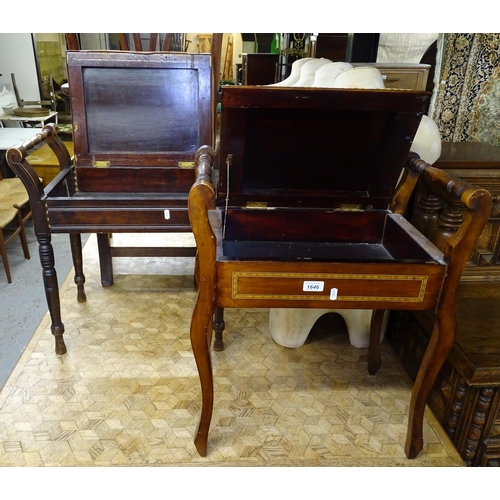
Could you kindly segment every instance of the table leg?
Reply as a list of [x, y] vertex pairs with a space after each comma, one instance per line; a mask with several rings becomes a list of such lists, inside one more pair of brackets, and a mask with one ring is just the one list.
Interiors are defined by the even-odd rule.
[[224, 349], [223, 336], [223, 332], [225, 328], [224, 315], [224, 308], [215, 308], [215, 312], [213, 326], [215, 335], [214, 342], [214, 351], [223, 351]]
[[98, 233], [97, 236], [98, 249], [100, 265], [101, 277], [101, 286], [106, 287], [112, 286], [114, 282], [110, 240], [110, 234], [104, 233]]
[[385, 310], [373, 310], [371, 319], [369, 348], [368, 371], [370, 375], [374, 375], [377, 372], [381, 365], [381, 353], [380, 342], [382, 326], [385, 314]]
[[78, 302], [86, 302], [86, 296], [84, 287], [85, 281], [85, 277], [83, 273], [83, 260], [82, 247], [81, 234], [76, 234], [70, 233], [70, 239], [72, 256], [75, 273], [74, 281], [77, 287], [77, 298]]

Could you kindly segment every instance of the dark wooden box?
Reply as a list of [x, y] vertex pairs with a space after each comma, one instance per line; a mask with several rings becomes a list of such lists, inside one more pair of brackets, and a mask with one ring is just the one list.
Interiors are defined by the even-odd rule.
[[70, 90], [75, 160], [75, 191], [69, 196], [61, 196], [60, 191], [49, 192], [47, 199], [52, 232], [89, 232], [180, 231], [190, 231], [187, 209], [187, 196], [194, 179], [194, 155], [202, 144], [214, 144], [211, 68], [211, 54], [76, 51], [66, 53]]
[[[431, 304], [439, 293], [445, 270], [441, 253], [399, 214], [391, 213], [389, 206], [409, 151], [410, 145], [428, 101], [428, 95], [420, 92], [224, 87], [222, 98], [221, 133], [221, 153], [215, 215], [220, 217], [219, 259], [235, 262], [227, 278], [234, 291], [234, 301], [253, 298], [257, 301], [282, 300], [285, 295], [292, 301], [307, 297], [312, 302], [331, 300], [330, 289], [340, 284], [336, 302], [364, 308], [365, 299], [379, 300], [381, 306], [398, 308], [407, 300]], [[239, 276], [236, 284], [235, 271], [239, 261], [264, 261], [308, 263], [338, 263], [344, 269], [350, 264], [366, 263], [366, 279], [355, 280], [338, 277], [324, 278], [324, 292], [308, 294], [302, 290], [302, 282], [308, 276], [295, 280], [275, 280]], [[406, 267], [405, 280], [395, 276], [405, 265], [412, 263], [411, 271]]]

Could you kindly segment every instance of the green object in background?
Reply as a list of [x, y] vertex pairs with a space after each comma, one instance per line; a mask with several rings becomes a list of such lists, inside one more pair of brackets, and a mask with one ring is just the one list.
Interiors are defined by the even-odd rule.
[[270, 52], [274, 54], [279, 54], [280, 52], [280, 35], [279, 33], [275, 33], [272, 40], [270, 48]]

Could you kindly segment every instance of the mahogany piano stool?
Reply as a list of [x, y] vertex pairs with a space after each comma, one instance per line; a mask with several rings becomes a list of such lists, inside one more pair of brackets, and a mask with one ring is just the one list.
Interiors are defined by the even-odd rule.
[[[109, 286], [113, 283], [112, 256], [157, 256], [196, 257], [196, 247], [110, 247], [110, 235], [114, 233], [166, 233], [191, 232], [187, 208], [188, 193], [195, 179], [194, 158], [199, 147], [204, 144], [215, 146], [215, 66], [210, 53], [131, 52], [121, 51], [68, 51], [67, 63], [72, 115], [74, 160], [57, 134], [57, 125], [47, 125], [33, 138], [7, 151], [6, 156], [9, 166], [24, 183], [28, 193], [38, 240], [43, 279], [56, 347], [57, 355], [67, 352], [63, 337], [65, 327], [61, 318], [58, 284], [51, 238], [52, 233], [69, 233], [79, 302], [85, 301], [81, 233], [97, 233], [102, 286]], [[44, 143], [49, 146], [57, 158], [60, 172], [45, 188], [27, 157], [32, 147]]]
[[[431, 310], [434, 318], [432, 336], [412, 391], [405, 452], [408, 458], [415, 458], [423, 448], [422, 425], [428, 394], [454, 340], [456, 323], [455, 293], [465, 262], [490, 213], [492, 199], [486, 190], [472, 187], [425, 163], [409, 150], [422, 115], [426, 112], [430, 95], [424, 92], [391, 90], [363, 90], [228, 86], [222, 88], [220, 156], [208, 146], [200, 148], [195, 159], [197, 179], [190, 191], [188, 209], [198, 251], [197, 279], [198, 295], [191, 322], [191, 342], [200, 377], [202, 410], [194, 441], [200, 455], [206, 455], [214, 398], [213, 376], [210, 351], [215, 312], [228, 308], [285, 308], [289, 307], [373, 309], [367, 370], [374, 375], [380, 366], [380, 326], [385, 310]], [[432, 244], [402, 216], [419, 176], [425, 177], [446, 195], [461, 201], [467, 214], [457, 232]], [[395, 189], [403, 167], [407, 166], [401, 184]]]

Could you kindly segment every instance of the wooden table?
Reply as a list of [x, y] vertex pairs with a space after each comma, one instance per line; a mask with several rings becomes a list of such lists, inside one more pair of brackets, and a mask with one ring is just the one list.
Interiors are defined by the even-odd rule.
[[58, 111], [49, 111], [46, 115], [40, 116], [26, 117], [16, 116], [15, 114], [11, 113], [0, 115], [0, 126], [4, 128], [4, 122], [15, 122], [23, 124], [29, 124], [33, 123], [43, 127], [49, 119], [54, 118], [56, 125], [58, 121]]
[[5, 151], [11, 147], [15, 145], [19, 144], [33, 137], [34, 133], [33, 129], [28, 129], [21, 127], [0, 127], [0, 151]]

